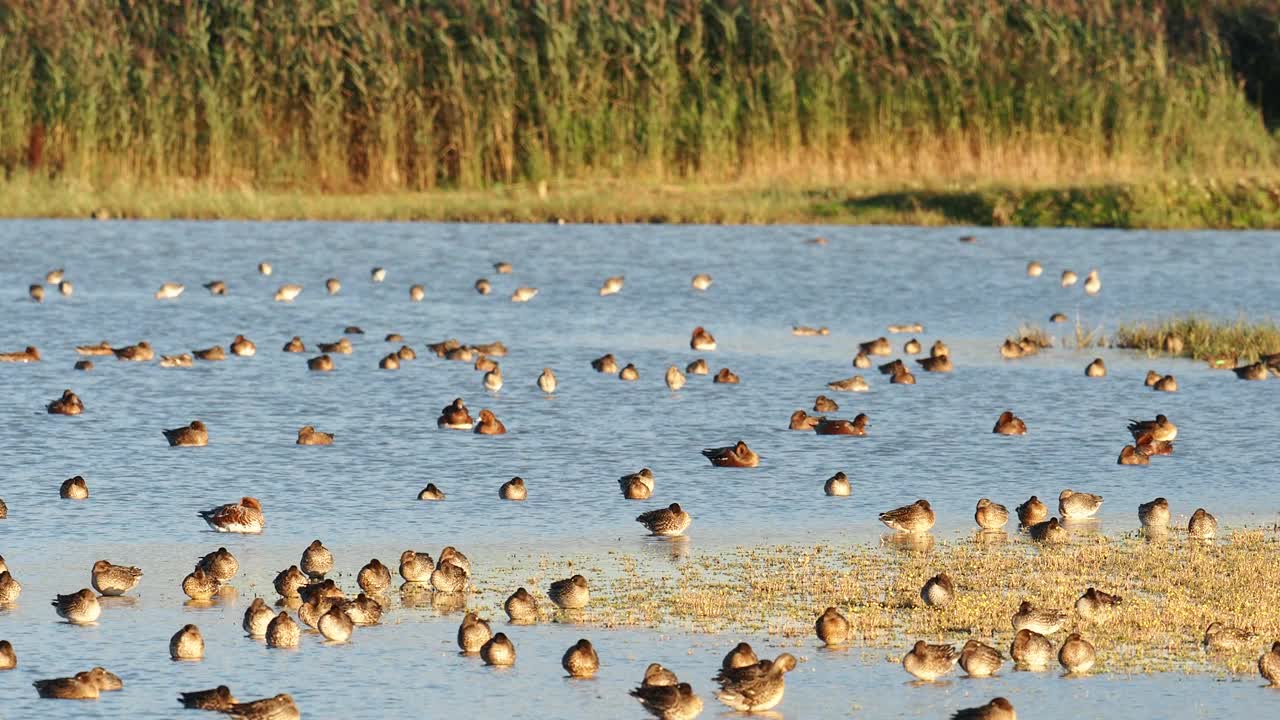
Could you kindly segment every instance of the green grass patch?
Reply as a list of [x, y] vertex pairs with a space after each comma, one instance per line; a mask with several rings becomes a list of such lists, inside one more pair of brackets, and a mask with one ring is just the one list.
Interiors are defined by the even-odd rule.
[[1162, 353], [1205, 360], [1235, 358], [1240, 365], [1254, 362], [1261, 356], [1280, 352], [1280, 327], [1272, 320], [1250, 321], [1242, 317], [1234, 321], [1217, 320], [1201, 315], [1190, 315], [1157, 321], [1121, 323], [1113, 337], [1113, 346], [1141, 350], [1153, 354]]

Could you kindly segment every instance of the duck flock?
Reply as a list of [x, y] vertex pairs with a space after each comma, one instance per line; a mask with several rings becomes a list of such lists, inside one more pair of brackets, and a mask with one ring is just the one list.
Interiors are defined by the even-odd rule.
[[[372, 559], [356, 573], [356, 588], [341, 587], [335, 579], [336, 555], [319, 538], [301, 550], [298, 563], [279, 570], [272, 583], [277, 597], [256, 597], [242, 615], [243, 633], [273, 648], [297, 648], [306, 632], [317, 633], [330, 643], [347, 643], [362, 627], [383, 622], [394, 574], [464, 608], [476, 568], [460, 549], [448, 545], [435, 554], [406, 548], [395, 565]], [[1075, 613], [1090, 623], [1101, 623], [1123, 599], [1100, 588], [1085, 588], [1072, 609], [1034, 606], [1029, 600], [1009, 609], [1012, 637], [1007, 656], [1019, 668], [1044, 669], [1057, 662], [1069, 674], [1088, 673], [1097, 660], [1094, 645], [1078, 631], [1056, 641]], [[184, 577], [152, 577], [139, 568], [102, 559], [87, 568], [90, 586], [52, 597], [53, 615], [73, 625], [110, 624], [99, 598], [127, 595], [144, 581], [174, 585], [193, 601], [210, 601], [242, 571], [238, 559], [222, 546], [201, 557]], [[797, 667], [798, 658], [788, 653], [762, 660], [746, 642], [730, 649], [714, 679], [714, 698], [732, 710], [747, 713], [770, 711], [783, 701], [787, 674]], [[1055, 512], [1034, 494], [1013, 509], [985, 497], [977, 500], [973, 518], [980, 531], [1001, 531], [1015, 514], [1019, 526], [1037, 544], [1067, 543], [1065, 523], [1092, 518], [1104, 502], [1098, 494], [1063, 488]], [[245, 335], [236, 335], [225, 348], [219, 345], [160, 355], [146, 340], [124, 345], [103, 341], [76, 346], [79, 357], [67, 367], [76, 372], [92, 372], [95, 361], [153, 363], [170, 369], [255, 356], [259, 347]], [[970, 677], [989, 677], [1005, 666], [1006, 652], [974, 637], [959, 647], [920, 640], [909, 645], [900, 662], [903, 670], [923, 682], [933, 682], [959, 668]], [[673, 720], [697, 717], [704, 709], [700, 682], [682, 678], [656, 662], [636, 671], [637, 685], [630, 693], [654, 717]], [[239, 697], [226, 685], [202, 689], [174, 688], [181, 707], [261, 720], [299, 718], [303, 712], [287, 692], [261, 699]], [[469, 610], [457, 630], [457, 647], [491, 666], [510, 666], [517, 662], [516, 633], [494, 632], [490, 621]], [[1131, 420], [1117, 463], [1138, 466], [1172, 454], [1179, 429], [1169, 417]], [[219, 533], [259, 534], [267, 527], [271, 509], [248, 494], [211, 508], [191, 508], [191, 520]], [[446, 360], [473, 364], [488, 392], [506, 385], [501, 362], [508, 350], [501, 341], [475, 345], [448, 339], [425, 345], [424, 351]], [[128, 692], [118, 675], [96, 666], [71, 676], [36, 680], [35, 690], [41, 698], [91, 700], [106, 692]], [[819, 394], [811, 411], [797, 409], [786, 422], [791, 431], [856, 436], [871, 432], [867, 414], [838, 419], [839, 403]], [[310, 346], [299, 337], [272, 339], [313, 373], [330, 372], [350, 356], [361, 329], [347, 326], [342, 339]], [[898, 359], [877, 366], [890, 384], [916, 384], [914, 372], [949, 373], [953, 368], [949, 347], [938, 339], [928, 350], [914, 337], [901, 347], [905, 355], [925, 354], [910, 365]], [[1216, 622], [1207, 628], [1203, 642], [1212, 648], [1260, 648], [1258, 670], [1272, 685], [1280, 685], [1280, 641], [1268, 647], [1253, 633]], [[508, 430], [488, 407], [475, 411], [458, 397], [439, 409], [438, 430], [501, 436]], [[937, 516], [929, 501], [924, 499], [879, 513], [879, 521], [893, 532], [914, 536], [931, 532]], [[683, 537], [695, 519], [678, 501], [639, 513], [635, 521], [654, 537]], [[592, 579], [580, 572], [550, 583], [544, 594], [559, 612], [577, 612], [592, 603]], [[197, 417], [179, 428], [156, 428], [154, 441], [185, 449], [216, 443], [218, 430]], [[815, 608], [815, 634], [822, 646], [841, 647], [855, 639], [850, 622], [837, 607]], [[548, 616], [534, 592], [518, 586], [502, 604], [511, 626], [536, 624]], [[742, 379], [727, 367], [713, 374], [704, 357], [664, 371], [667, 388], [678, 393], [694, 375], [711, 375], [713, 383], [738, 384]], [[603, 661], [585, 637], [564, 650], [560, 665], [571, 678], [592, 678]], [[701, 451], [713, 467], [756, 468], [761, 457], [743, 440]], [[186, 624], [174, 631], [167, 650], [173, 660], [194, 661], [204, 657], [205, 641], [197, 624]], [[1136, 508], [1140, 527], [1148, 534], [1168, 533], [1171, 521], [1168, 501], [1158, 497]], [[958, 584], [948, 573], [931, 577], [919, 591], [924, 605], [943, 608], [955, 599]], [[655, 474], [647, 467], [618, 479], [620, 493], [628, 500], [648, 500], [655, 495]], [[1018, 717], [1010, 700], [997, 696], [988, 703], [956, 712], [953, 718], [1006, 720]], [[19, 602], [23, 566], [0, 559], [0, 608]], [[75, 288], [61, 269], [28, 288], [32, 302], [55, 301], [46, 284], [69, 297]], [[419, 353], [393, 332], [383, 340], [399, 347], [378, 359], [377, 368], [394, 372]], [[873, 357], [894, 355], [895, 347], [885, 336], [863, 342], [853, 362], [855, 369], [872, 369]], [[1186, 534], [1194, 541], [1211, 541], [1218, 531], [1215, 517], [1202, 507], [1191, 515]], [[75, 416], [94, 412], [69, 388], [44, 408], [51, 415]], [[592, 369], [634, 383], [640, 371], [607, 353], [591, 361]], [[1037, 353], [1042, 345], [1033, 337], [1010, 338], [997, 352], [1012, 360]], [[519, 382], [531, 392], [555, 394], [559, 380], [551, 367]], [[297, 445], [329, 445], [339, 441], [333, 433], [308, 424], [297, 429]], [[1024, 436], [1028, 425], [1010, 409], [997, 416], [992, 433]], [[61, 483], [59, 497], [92, 503], [88, 481], [78, 475]], [[0, 361], [15, 363], [56, 362], [33, 345], [0, 354]], [[711, 331], [700, 326], [691, 330], [689, 347], [699, 353], [713, 353], [719, 345]], [[523, 478], [513, 477], [498, 488], [499, 500], [521, 502], [529, 496]], [[872, 383], [861, 374], [827, 383], [832, 392], [866, 392]], [[850, 479], [841, 471], [822, 484], [827, 496], [849, 496]], [[1280, 364], [1277, 357], [1237, 372], [1242, 379], [1263, 379]], [[293, 303], [303, 295], [305, 286], [287, 282], [274, 291], [275, 302]], [[157, 302], [173, 302], [187, 290], [181, 283], [166, 282], [153, 293]], [[21, 650], [0, 640], [0, 671], [16, 668]], [[1176, 378], [1151, 372], [1146, 383], [1156, 391], [1177, 392]], [[429, 482], [417, 496], [421, 501], [445, 502], [445, 490]], [[519, 286], [510, 294], [510, 302], [534, 302], [539, 288]], [[598, 294], [611, 295], [624, 291], [624, 276], [605, 278]], [[700, 272], [689, 281], [694, 292], [709, 292], [712, 276]], [[228, 283], [214, 278], [203, 285], [215, 297], [233, 292]], [[828, 328], [795, 325], [796, 336], [828, 336]], [[1086, 366], [1087, 377], [1105, 377], [1106, 367], [1100, 358]], [[1083, 281], [1086, 294], [1102, 290], [1096, 269]], [[411, 302], [424, 301], [425, 286], [413, 284], [407, 291]], [[493, 283], [482, 277], [472, 286], [479, 294], [493, 293]], [[323, 282], [327, 294], [341, 293], [343, 283], [332, 277]], [[923, 326], [889, 326], [889, 332], [921, 333]], [[373, 268], [371, 282], [386, 282], [387, 269]], [[494, 263], [496, 274], [512, 273], [510, 262]], [[1063, 272], [1063, 287], [1076, 283], [1075, 272]], [[1044, 269], [1033, 261], [1026, 274], [1037, 277]], [[270, 277], [272, 265], [262, 262], [257, 272]], [[9, 510], [0, 498], [0, 519]]]

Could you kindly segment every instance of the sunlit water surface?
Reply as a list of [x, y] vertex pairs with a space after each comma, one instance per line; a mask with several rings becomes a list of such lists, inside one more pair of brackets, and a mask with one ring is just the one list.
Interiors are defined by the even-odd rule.
[[[530, 563], [530, 576], [552, 579], [573, 573], [534, 569], [539, 558], [617, 551], [665, 563], [633, 519], [640, 510], [678, 501], [694, 515], [690, 551], [775, 543], [875, 544], [882, 536], [876, 513], [924, 497], [938, 510], [937, 538], [967, 533], [978, 496], [1014, 505], [1035, 493], [1050, 503], [1064, 487], [1102, 493], [1101, 530], [1118, 534], [1135, 528], [1137, 503], [1168, 496], [1177, 524], [1202, 505], [1229, 527], [1274, 526], [1280, 490], [1270, 473], [1280, 382], [1246, 383], [1201, 364], [1115, 351], [1065, 349], [1075, 325], [1109, 334], [1119, 322], [1196, 311], [1227, 318], [1275, 316], [1280, 234], [982, 230], [976, 244], [960, 244], [955, 229], [165, 223], [0, 222], [0, 350], [39, 346], [44, 363], [0, 366], [0, 492], [10, 511], [0, 525], [0, 553], [26, 588], [17, 606], [0, 612], [0, 637], [15, 643], [20, 668], [0, 674], [1, 716], [173, 718], [176, 692], [228, 684], [243, 700], [290, 691], [307, 717], [643, 717], [627, 693], [650, 661], [663, 662], [695, 685], [715, 717], [710, 678], [734, 637], [544, 625], [509, 629], [519, 651], [517, 667], [496, 671], [455, 653], [456, 615], [394, 603], [382, 626], [359, 629], [352, 644], [329, 647], [310, 634], [299, 651], [274, 651], [242, 636], [240, 616], [254, 594], [273, 597], [270, 580], [316, 537], [336, 552], [347, 586], [358, 567], [375, 555], [394, 568], [400, 550], [458, 545], [477, 565]], [[1006, 694], [1024, 717], [1211, 717], [1280, 711], [1280, 693], [1261, 691], [1255, 678], [1165, 675], [1071, 679], [1023, 673], [916, 688], [883, 650], [827, 652], [791, 640], [781, 646], [805, 656], [778, 711], [788, 717], [935, 717]], [[890, 386], [880, 374], [850, 367], [858, 342], [884, 334], [886, 324], [919, 321], [924, 347], [941, 337], [953, 348], [954, 374], [918, 374], [917, 386]], [[110, 602], [96, 628], [60, 624], [47, 599], [88, 585], [89, 565], [102, 558], [143, 567], [147, 575], [130, 599]], [[257, 342], [259, 355], [175, 370], [96, 357], [93, 372], [73, 372], [76, 344], [149, 342], [163, 355], [227, 343], [240, 332]], [[235, 598], [208, 608], [184, 607], [179, 582], [197, 557], [222, 544], [241, 558]], [[1115, 465], [1127, 421], [1159, 412], [1179, 423], [1177, 455], [1142, 469]], [[123, 676], [127, 689], [88, 704], [36, 700], [30, 681], [103, 665]], [[470, 365], [435, 359], [424, 344], [448, 338], [508, 344], [503, 390], [489, 394]], [[841, 403], [840, 418], [867, 412], [873, 427], [865, 439], [788, 432], [788, 415], [823, 392]], [[247, 494], [262, 499], [269, 529], [259, 537], [217, 536], [194, 513]], [[995, 348], [1024, 321], [1041, 325], [1058, 310], [1073, 322], [1052, 327], [1060, 347], [1032, 359], [1002, 362]], [[436, 430], [438, 410], [456, 397], [494, 410], [511, 432], [499, 438]], [[312, 346], [339, 338], [348, 324], [365, 329], [331, 374], [308, 373], [303, 356], [279, 352], [293, 334]], [[663, 386], [664, 369], [697, 357], [740, 374], [741, 386], [722, 386], [696, 376], [677, 394]], [[604, 666], [595, 681], [566, 681], [558, 664], [563, 650], [583, 635], [595, 641]], [[742, 438], [763, 456], [756, 470], [712, 469], [697, 451]], [[198, 664], [169, 662], [166, 640], [186, 621], [199, 624], [208, 656]], [[650, 503], [623, 500], [614, 479], [643, 466], [654, 468], [659, 488]], [[170, 449], [158, 431], [200, 418], [211, 428], [207, 449]], [[65, 267], [76, 294], [30, 303], [25, 289], [53, 267]], [[397, 372], [377, 370], [388, 332], [399, 332], [420, 356]], [[1060, 270], [1100, 268], [1104, 290], [1095, 298], [1057, 284]], [[608, 351], [640, 368], [639, 383], [596, 374], [588, 362]], [[47, 416], [43, 406], [69, 386], [89, 408], [82, 417]], [[1003, 409], [1015, 409], [1032, 430], [1024, 439], [994, 436], [989, 429]], [[332, 448], [297, 447], [292, 441], [304, 423], [338, 434]], [[90, 501], [59, 501], [58, 484], [75, 473], [88, 478]], [[1179, 393], [1154, 393], [1141, 382], [1148, 368], [1177, 375]], [[850, 475], [853, 497], [825, 499], [821, 483], [838, 469]], [[858, 372], [873, 384], [866, 394], [831, 393], [824, 384]], [[497, 487], [515, 474], [526, 478], [528, 502], [500, 502]], [[721, 349], [695, 354], [687, 341], [696, 324], [712, 330]], [[547, 398], [533, 384], [543, 366], [555, 369], [561, 389]], [[166, 280], [186, 283], [186, 295], [162, 303], [151, 295]], [[292, 305], [270, 301], [285, 281], [306, 286]], [[621, 295], [598, 297], [604, 276], [626, 274]], [[793, 337], [792, 324], [830, 325], [828, 337]], [[1096, 355], [1106, 359], [1109, 377], [1088, 380], [1082, 369]], [[443, 504], [415, 500], [428, 481], [449, 493]], [[506, 299], [519, 284], [541, 288], [527, 305]], [[228, 282], [230, 295], [212, 298], [200, 284], [215, 278]], [[698, 271], [716, 278], [707, 293], [688, 287]], [[1044, 277], [1025, 277], [1029, 259], [1044, 262]], [[763, 656], [779, 651], [768, 637], [753, 637]], [[482, 275], [495, 287], [487, 298], [471, 289]], [[426, 284], [426, 301], [409, 302], [413, 283]], [[345, 283], [336, 297], [323, 290], [331, 275]], [[369, 281], [372, 266], [388, 268], [386, 283]], [[511, 276], [492, 271], [499, 259], [515, 264]], [[492, 619], [504, 617], [495, 603], [477, 608]], [[255, 271], [264, 259], [275, 266], [271, 278]], [[825, 247], [803, 242], [819, 233], [831, 239]]]

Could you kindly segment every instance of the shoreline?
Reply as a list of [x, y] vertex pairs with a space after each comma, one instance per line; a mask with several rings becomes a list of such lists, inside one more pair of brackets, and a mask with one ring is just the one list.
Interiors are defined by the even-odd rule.
[[1280, 178], [1245, 178], [1228, 180], [1167, 178], [1147, 180], [1034, 186], [1016, 183], [914, 185], [803, 183], [628, 183], [618, 180], [574, 181], [545, 188], [519, 185], [483, 190], [331, 193], [304, 191], [211, 188], [179, 180], [167, 187], [125, 186], [102, 188], [20, 178], [0, 183], [0, 219], [79, 219], [410, 222], [549, 223], [613, 224], [886, 225], [981, 227], [1059, 227], [1176, 230], [1205, 229], [1280, 230]]

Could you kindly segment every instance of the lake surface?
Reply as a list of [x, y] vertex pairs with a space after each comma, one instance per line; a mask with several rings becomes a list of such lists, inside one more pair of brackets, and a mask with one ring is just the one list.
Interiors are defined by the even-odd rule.
[[[270, 580], [317, 537], [335, 552], [347, 583], [371, 556], [394, 567], [400, 551], [457, 545], [477, 567], [529, 563], [531, 577], [549, 580], [573, 574], [569, 567], [537, 568], [540, 559], [613, 552], [658, 558], [634, 515], [678, 500], [693, 516], [690, 551], [777, 543], [876, 544], [884, 531], [876, 513], [927, 497], [939, 515], [933, 535], [944, 540], [971, 532], [974, 501], [985, 496], [1012, 507], [1035, 493], [1050, 504], [1063, 487], [1101, 493], [1101, 531], [1118, 534], [1136, 529], [1136, 506], [1161, 494], [1170, 499], [1176, 527], [1203, 505], [1227, 527], [1273, 527], [1280, 519], [1280, 485], [1267, 473], [1279, 424], [1280, 382], [1246, 383], [1196, 362], [1069, 346], [1074, 323], [1110, 334], [1119, 322], [1196, 311], [1222, 317], [1276, 317], [1280, 233], [980, 230], [977, 244], [958, 243], [959, 229], [13, 221], [0, 223], [0, 351], [38, 345], [43, 363], [0, 366], [0, 493], [10, 512], [0, 523], [0, 553], [25, 588], [17, 607], [0, 611], [0, 637], [14, 642], [21, 665], [0, 675], [6, 717], [174, 717], [176, 692], [227, 684], [244, 700], [290, 691], [306, 717], [380, 717], [422, 708], [432, 717], [644, 717], [627, 693], [650, 661], [661, 661], [695, 684], [712, 718], [723, 709], [709, 693], [718, 659], [740, 638], [771, 649], [771, 639], [549, 625], [512, 629], [520, 658], [515, 668], [498, 672], [455, 653], [456, 616], [394, 603], [382, 626], [359, 629], [352, 644], [328, 647], [309, 635], [298, 652], [272, 651], [242, 636], [240, 616], [255, 593], [274, 599]], [[1256, 677], [1226, 681], [1210, 675], [1099, 676], [1076, 680], [1006, 671], [1001, 678], [906, 689], [907, 675], [879, 649], [830, 653], [777, 640], [808, 659], [791, 677], [779, 712], [788, 717], [935, 717], [1006, 694], [1026, 717], [1114, 717], [1117, 703], [1152, 717], [1218, 717], [1222, 708], [1275, 715], [1280, 693], [1259, 691]], [[858, 344], [905, 322], [923, 322], [922, 344], [946, 340], [957, 368], [948, 375], [919, 373], [917, 386], [890, 386], [884, 376], [850, 366]], [[87, 586], [90, 565], [99, 558], [141, 566], [147, 574], [131, 600], [110, 603], [96, 628], [60, 624], [47, 599]], [[258, 344], [258, 356], [175, 369], [96, 357], [93, 372], [72, 371], [78, 344], [150, 342], [161, 355], [226, 344], [241, 332]], [[198, 557], [223, 544], [241, 559], [236, 598], [209, 608], [184, 607], [179, 583]], [[1160, 412], [1180, 426], [1176, 458], [1141, 469], [1115, 465], [1128, 420]], [[124, 677], [127, 689], [90, 704], [38, 701], [29, 682], [102, 664]], [[825, 437], [787, 431], [788, 416], [821, 392], [841, 403], [838, 417], [871, 416], [868, 438]], [[424, 346], [452, 336], [466, 343], [505, 342], [504, 389], [488, 393], [471, 365], [437, 359]], [[213, 534], [194, 513], [244, 495], [262, 499], [268, 530], [256, 538]], [[436, 430], [438, 411], [456, 397], [493, 410], [510, 431], [500, 438]], [[304, 356], [279, 352], [293, 334], [308, 345], [338, 340], [348, 324], [365, 329], [332, 373], [308, 373]], [[1003, 362], [996, 348], [1025, 321], [1064, 338], [1038, 357]], [[742, 385], [724, 386], [697, 375], [678, 394], [666, 390], [662, 372], [697, 357], [740, 374]], [[594, 681], [563, 680], [559, 655], [580, 636], [596, 642], [604, 668]], [[763, 458], [756, 470], [713, 469], [697, 451], [745, 439]], [[208, 655], [201, 663], [170, 663], [166, 640], [186, 621], [199, 624]], [[658, 476], [652, 501], [624, 501], [614, 479], [646, 465]], [[168, 448], [159, 432], [196, 419], [210, 426], [209, 448]], [[25, 288], [63, 266], [76, 294], [30, 303]], [[641, 372], [634, 384], [592, 371], [589, 361], [609, 351]], [[43, 407], [66, 387], [76, 390], [88, 407], [81, 417], [47, 416]], [[1061, 270], [1101, 269], [1102, 294], [1058, 287]], [[398, 332], [420, 357], [393, 373], [376, 368]], [[1031, 432], [1018, 440], [989, 433], [1005, 408], [1024, 418]], [[338, 435], [333, 447], [295, 447], [296, 429], [307, 423]], [[57, 486], [75, 473], [88, 479], [90, 501], [61, 501]], [[822, 481], [840, 469], [854, 482], [851, 498], [824, 498]], [[1179, 393], [1155, 393], [1142, 384], [1148, 368], [1178, 376]], [[528, 502], [499, 502], [497, 487], [516, 474], [527, 480]], [[869, 393], [832, 393], [824, 383], [858, 373], [871, 381]], [[720, 349], [696, 354], [687, 341], [697, 324], [715, 333]], [[543, 366], [555, 369], [561, 389], [547, 398], [533, 384]], [[306, 287], [293, 304], [271, 302], [276, 287], [290, 281]], [[157, 302], [151, 294], [167, 280], [188, 286], [181, 298]], [[1098, 355], [1109, 365], [1106, 379], [1086, 379], [1083, 366]], [[793, 337], [792, 324], [831, 326], [827, 337]], [[429, 481], [449, 494], [444, 504], [415, 500]], [[620, 295], [598, 297], [601, 280], [626, 275]], [[527, 305], [507, 301], [520, 284], [541, 288]], [[213, 298], [199, 285], [225, 279], [230, 294]], [[706, 293], [688, 287], [699, 271], [716, 279]], [[501, 606], [486, 594], [481, 614], [502, 619]], [[479, 276], [494, 283], [487, 298], [471, 289]], [[411, 303], [408, 287], [425, 284], [426, 301]], [[1046, 268], [1038, 280], [1024, 275], [1031, 258]], [[326, 295], [324, 279], [341, 278], [342, 293]], [[1049, 327], [1052, 312], [1067, 312], [1073, 322]], [[373, 266], [387, 267], [386, 283], [369, 281]], [[514, 264], [511, 276], [492, 271], [500, 259]], [[260, 260], [275, 265], [271, 278], [257, 274]], [[913, 335], [890, 335], [897, 349]]]

